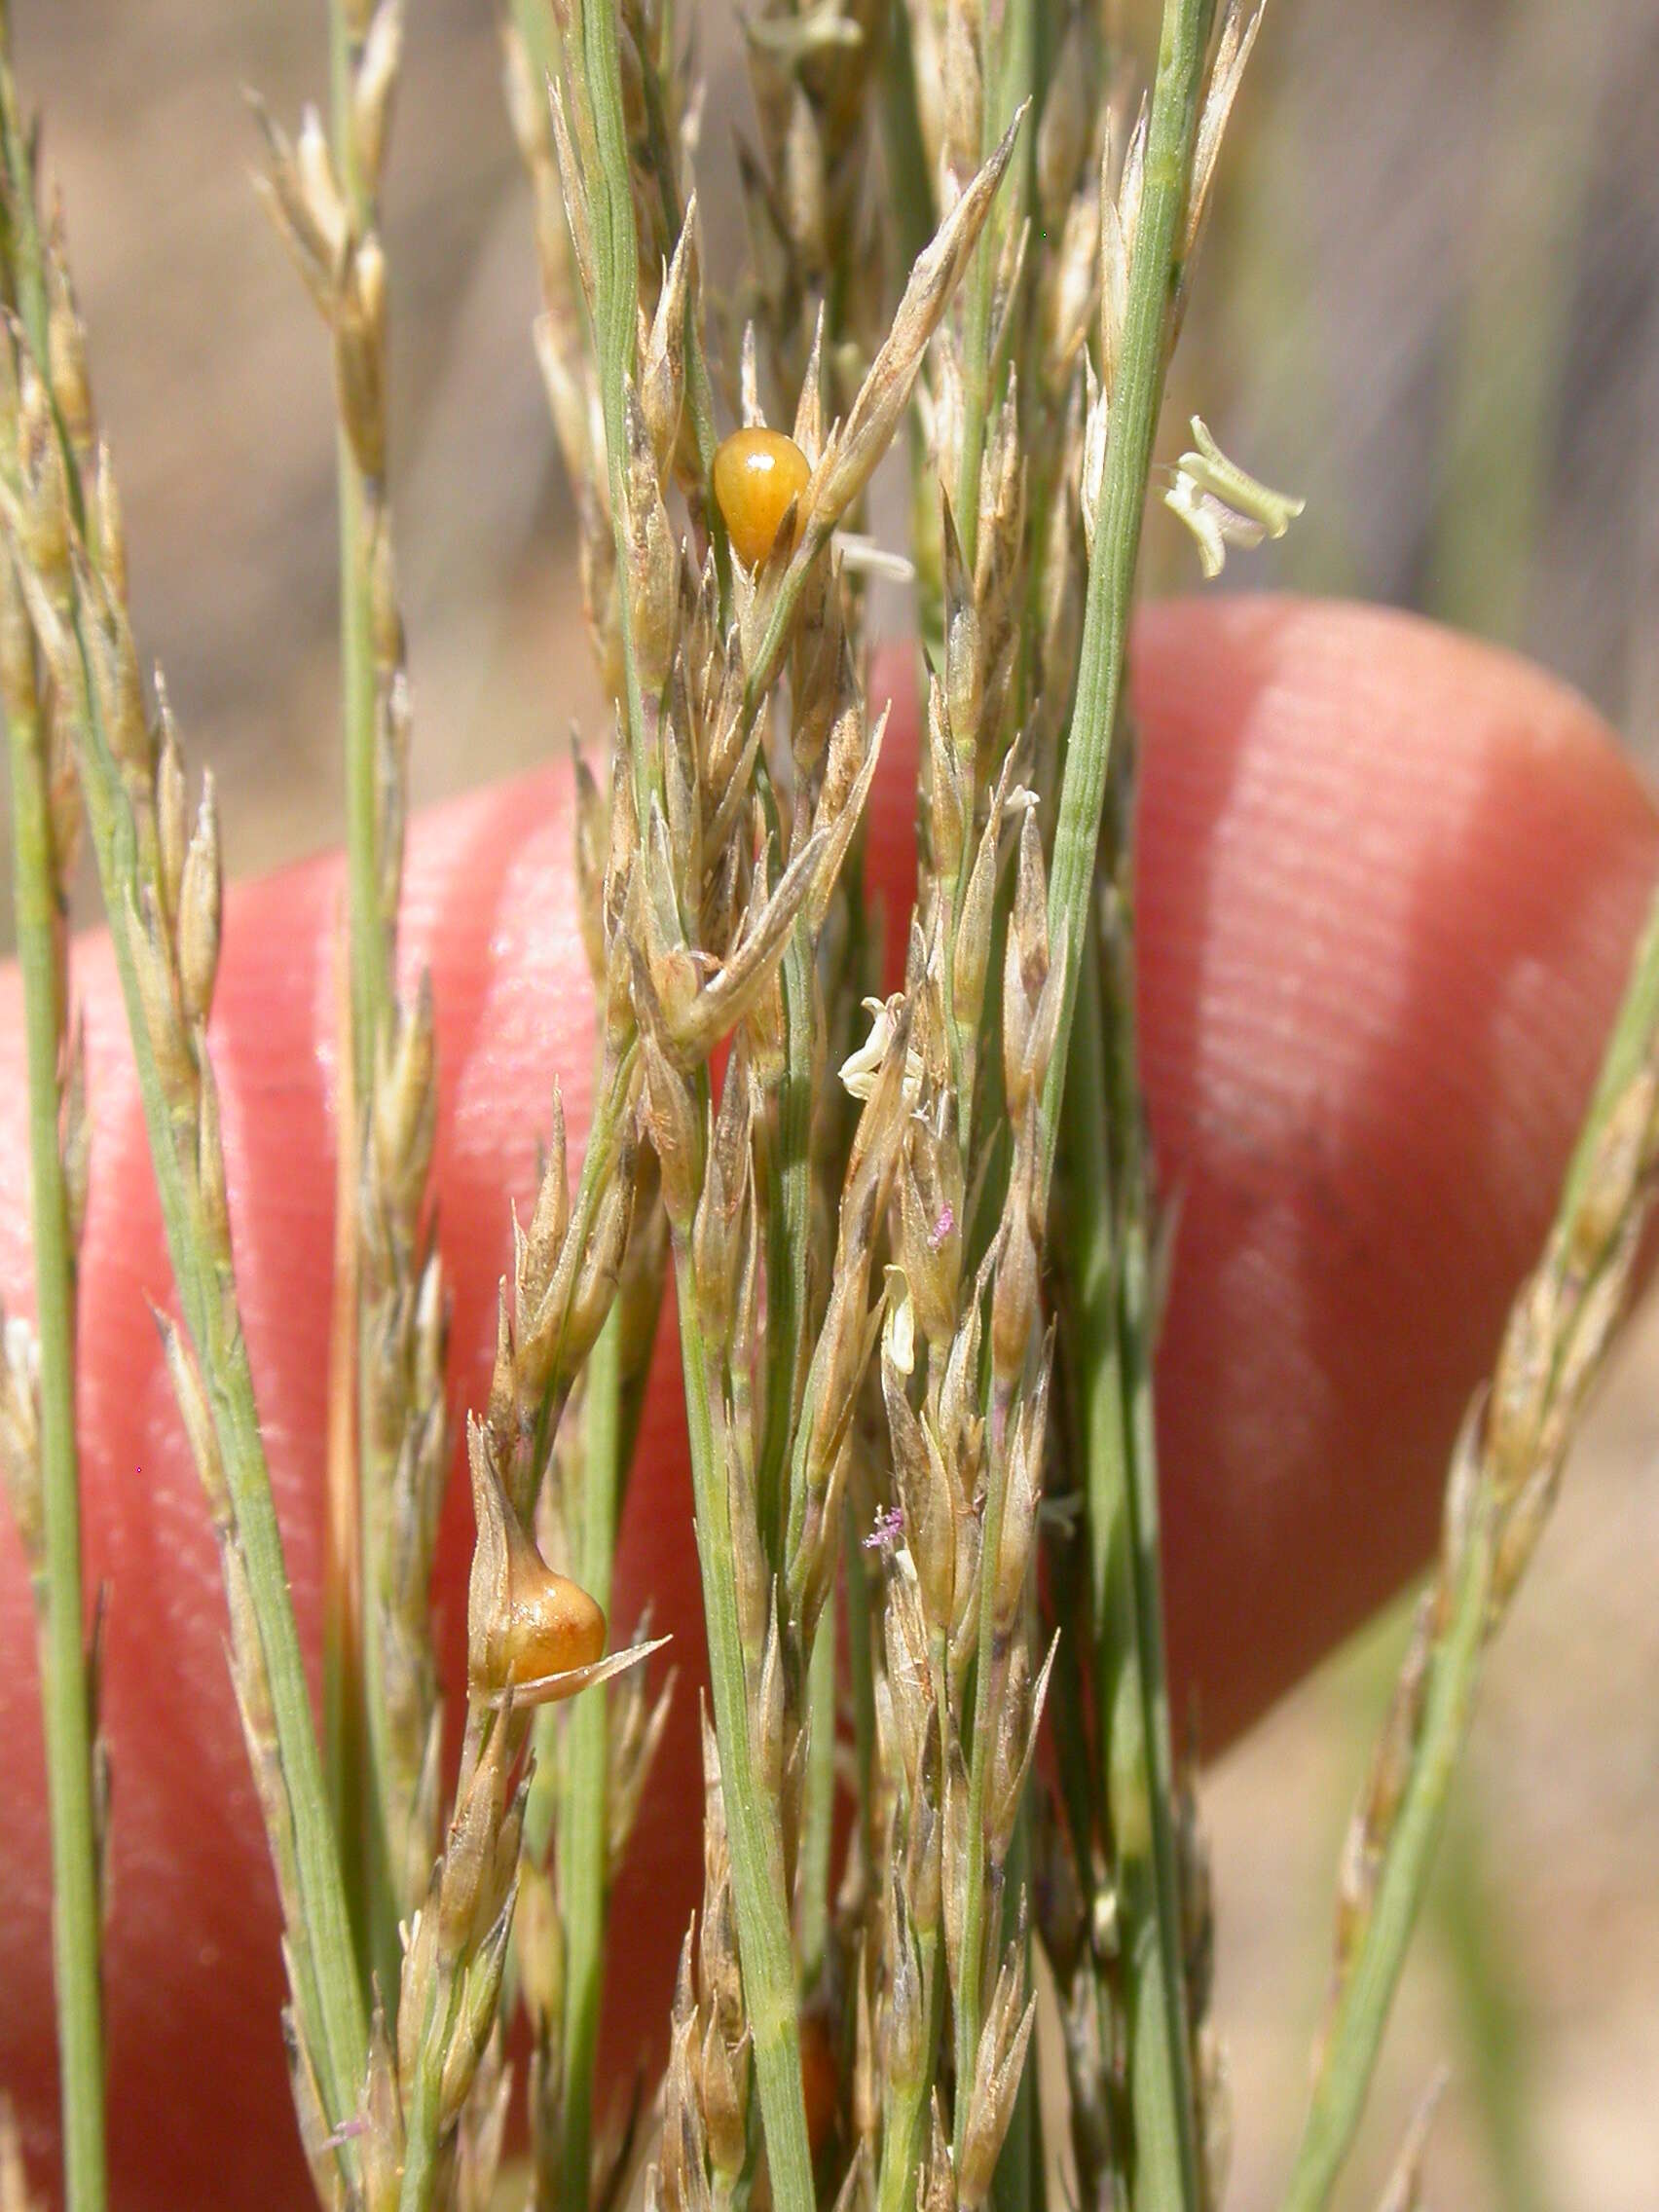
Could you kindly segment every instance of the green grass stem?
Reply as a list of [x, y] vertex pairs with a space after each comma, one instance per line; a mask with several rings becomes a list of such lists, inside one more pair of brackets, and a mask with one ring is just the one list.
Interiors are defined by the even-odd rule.
[[27, 1075], [30, 1192], [38, 1348], [45, 1601], [41, 1631], [42, 1699], [52, 1847], [54, 1954], [65, 2189], [68, 2212], [100, 2212], [106, 2200], [99, 1888], [92, 1781], [89, 1681], [84, 1650], [79, 1473], [75, 1426], [75, 1258], [59, 1135], [61, 1051], [66, 1030], [55, 939], [62, 925], [52, 839], [43, 729], [15, 709], [6, 717], [12, 784], [14, 895], [18, 955], [22, 979]]

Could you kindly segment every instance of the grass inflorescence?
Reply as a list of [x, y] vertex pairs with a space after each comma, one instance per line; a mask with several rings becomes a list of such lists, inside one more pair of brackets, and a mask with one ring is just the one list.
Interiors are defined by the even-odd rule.
[[[1167, 0], [1146, 91], [1111, 12], [1056, 0], [769, 0], [742, 21], [754, 119], [736, 160], [751, 263], [718, 298], [708, 282], [695, 176], [697, 101], [682, 26], [659, 0], [513, 0], [502, 16], [507, 107], [531, 186], [541, 296], [535, 342], [575, 502], [583, 608], [612, 724], [571, 761], [579, 927], [598, 1005], [592, 1117], [573, 1178], [555, 1088], [535, 1196], [514, 1234], [484, 1402], [452, 1409], [431, 1196], [439, 1047], [431, 988], [396, 958], [412, 710], [393, 558], [381, 192], [403, 29], [401, 0], [332, 0], [330, 109], [289, 134], [261, 109], [265, 200], [327, 330], [337, 402], [346, 843], [323, 1719], [310, 1706], [240, 1318], [209, 1023], [221, 944], [219, 826], [210, 777], [194, 811], [166, 697], [139, 674], [115, 474], [96, 428], [60, 223], [45, 222], [6, 56], [0, 366], [0, 694], [10, 737], [30, 1077], [37, 1323], [7, 1325], [0, 1442], [43, 1617], [67, 2184], [77, 2209], [103, 2202], [97, 1899], [105, 1793], [83, 1628], [73, 1413], [75, 1254], [87, 1174], [85, 1088], [67, 977], [63, 886], [84, 813], [117, 956], [177, 1295], [159, 1326], [223, 1560], [232, 1671], [282, 1908], [294, 2107], [321, 2202], [380, 2212], [513, 2202], [604, 2212], [631, 2190], [653, 2211], [1027, 2212], [1058, 2186], [1122, 2212], [1205, 2212], [1223, 2194], [1228, 2119], [1208, 1999], [1209, 1888], [1195, 1800], [1171, 1745], [1151, 1391], [1165, 1226], [1142, 1118], [1134, 1032], [1133, 729], [1124, 706], [1131, 607], [1162, 395], [1257, 13]], [[1361, 2109], [1486, 1645], [1530, 1557], [1630, 1280], [1655, 1160], [1659, 955], [1647, 943], [1551, 1235], [1453, 1466], [1442, 1556], [1344, 1862], [1333, 2003], [1286, 2212], [1326, 2203]], [[665, 1729], [702, 1730], [703, 1904], [684, 1939], [654, 2108], [621, 2118], [598, 2063], [608, 1898]], [[612, 1563], [650, 1349], [672, 1281], [710, 1670], [707, 1711], [647, 1687], [648, 1622], [611, 1635]], [[907, 473], [919, 630], [918, 873], [895, 989], [863, 882], [866, 816], [889, 723], [869, 672], [872, 485], [891, 456]], [[460, 1765], [447, 1776], [428, 1586], [453, 1435], [462, 1430], [475, 1525]], [[1210, 571], [1298, 511], [1227, 460], [1199, 421], [1165, 491]], [[1058, 2006], [1067, 2143], [1046, 2143], [1036, 2089], [1040, 1953]], [[527, 2156], [509, 2156], [510, 2030], [528, 2029]], [[1429, 2107], [1402, 2150], [1391, 2201], [1417, 2200]], [[0, 2206], [23, 2197], [14, 2145], [0, 2130]]]

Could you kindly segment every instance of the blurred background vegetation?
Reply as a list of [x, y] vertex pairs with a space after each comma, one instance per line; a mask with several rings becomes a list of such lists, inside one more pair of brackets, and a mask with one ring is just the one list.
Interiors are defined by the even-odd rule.
[[[1643, 760], [1659, 768], [1659, 18], [1653, 0], [1273, 0], [1234, 131], [1162, 446], [1198, 407], [1242, 464], [1309, 501], [1290, 538], [1231, 570], [1226, 583], [1346, 592], [1429, 611], [1534, 655], [1584, 690]], [[103, 417], [119, 449], [139, 638], [164, 664], [193, 756], [220, 771], [229, 866], [242, 874], [332, 840], [339, 821], [332, 407], [319, 330], [245, 182], [255, 146], [239, 89], [252, 84], [286, 117], [326, 81], [321, 0], [13, 0], [19, 76], [47, 112], [47, 169], [62, 186]], [[1539, 1567], [1495, 1655], [1456, 1822], [1376, 2098], [1354, 2205], [1438, 2063], [1452, 2074], [1434, 2169], [1437, 2201], [1469, 2212], [1653, 2212], [1659, 2192], [1659, 1310], [1638, 1324], [1577, 1461]], [[408, 55], [386, 208], [393, 307], [393, 485], [416, 705], [415, 794], [424, 800], [546, 757], [572, 719], [600, 727], [570, 557], [573, 537], [528, 336], [536, 296], [525, 193], [499, 103], [498, 50], [489, 0], [410, 0]], [[1288, 1703], [1208, 1779], [1220, 1918], [1219, 2013], [1232, 2051], [1237, 2144], [1231, 2203], [1266, 2204], [1301, 2110], [1307, 2042], [1323, 1989], [1333, 1857], [1405, 1630], [1385, 1620]], [[714, 269], [732, 266], [731, 145], [744, 98], [729, 28], [716, 8], [700, 48], [709, 83], [701, 167]], [[1146, 554], [1153, 589], [1194, 584], [1191, 550], [1160, 517]]]

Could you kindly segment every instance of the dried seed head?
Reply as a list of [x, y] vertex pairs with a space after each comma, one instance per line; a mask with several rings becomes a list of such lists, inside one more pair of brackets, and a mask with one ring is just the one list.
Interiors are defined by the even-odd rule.
[[699, 2070], [699, 2088], [709, 2161], [715, 2177], [727, 2189], [741, 2172], [746, 2158], [749, 2057], [746, 2038], [735, 2047], [727, 2044], [717, 2018], [710, 2016], [703, 2039]]
[[574, 789], [574, 857], [578, 913], [584, 949], [596, 989], [603, 992], [607, 967], [607, 940], [605, 891], [608, 830], [606, 800], [572, 735], [571, 750]]
[[[665, 1732], [677, 1682], [676, 1671], [671, 1669], [654, 1702], [647, 1706], [644, 1692], [644, 1676], [637, 1672], [625, 1677], [618, 1693], [612, 1695], [608, 1838], [609, 1863], [619, 1865], [632, 1834], [639, 1806]], [[648, 1641], [648, 1618], [643, 1617], [636, 1632], [636, 1643]]]
[[912, 1120], [900, 1164], [898, 1183], [901, 1214], [900, 1244], [903, 1267], [923, 1335], [935, 1345], [947, 1346], [954, 1333], [959, 1298], [964, 1246], [962, 1223], [966, 1205], [961, 1152], [951, 1132], [939, 1137], [924, 1119]]
[[1069, 955], [1062, 923], [1061, 939], [1052, 948], [1049, 945], [1040, 846], [1028, 815], [1028, 835], [1022, 835], [1020, 871], [1005, 970], [1004, 1017], [1014, 1025], [1004, 1036], [1005, 1079], [1010, 1114], [1016, 1115], [1041, 1092], [1057, 1035]]
[[987, 2199], [1022, 2073], [1035, 2016], [1035, 1996], [1018, 2011], [1021, 1982], [1016, 1970], [1005, 1966], [983, 2024], [969, 2103], [969, 2117], [957, 2177], [957, 2202], [964, 2212], [973, 2212]]
[[944, 690], [936, 676], [930, 678], [926, 714], [928, 756], [927, 783], [929, 840], [928, 860], [935, 877], [942, 884], [954, 884], [960, 871], [967, 839], [972, 802], [971, 779], [951, 743], [950, 719]]
[[978, 54], [979, 9], [955, 4], [945, 9], [943, 69], [942, 199], [948, 206], [964, 179], [970, 178], [978, 161], [982, 139], [983, 87]]
[[205, 773], [198, 816], [185, 857], [178, 887], [177, 940], [181, 1007], [187, 1022], [205, 1022], [211, 1004], [220, 947], [222, 894], [222, 869], [214, 780], [210, 770]]
[[603, 1658], [606, 1636], [605, 1614], [587, 1592], [547, 1567], [502, 1491], [487, 1432], [473, 1421], [467, 1434], [476, 1530], [469, 1597], [469, 1675], [473, 1695], [491, 1701], [515, 1692], [515, 1702], [548, 1702], [573, 1694], [592, 1678], [589, 1671]]
[[632, 459], [628, 489], [629, 535], [629, 589], [632, 603], [634, 637], [640, 682], [648, 695], [661, 692], [674, 659], [680, 602], [680, 559], [667, 509], [655, 480], [655, 465], [644, 421], [630, 383], [628, 419]]
[[998, 1706], [986, 1800], [986, 1828], [988, 1847], [997, 1865], [1005, 1864], [1032, 1763], [1057, 1644], [1057, 1631], [1034, 1684], [1031, 1680], [1029, 1660], [1024, 1642], [1016, 1641], [1011, 1653], [1006, 1693]]
[[1040, 1250], [1034, 1214], [1037, 1162], [1034, 1099], [1028, 1106], [1026, 1124], [1015, 1144], [1015, 1158], [1004, 1207], [1001, 1236], [992, 1289], [991, 1327], [992, 1374], [999, 1387], [1011, 1392], [1022, 1373], [1039, 1307]]
[[696, 1211], [692, 1246], [699, 1309], [710, 1348], [722, 1353], [730, 1342], [731, 1325], [740, 1286], [736, 1262], [743, 1243], [740, 1216], [747, 1198], [751, 1173], [751, 1084], [741, 1046], [728, 1065], [711, 1135], [703, 1193]]
[[1096, 302], [1100, 260], [1099, 234], [1101, 215], [1094, 197], [1085, 192], [1072, 199], [1066, 208], [1043, 300], [1044, 318], [1042, 371], [1051, 387], [1062, 387], [1088, 336]]
[[963, 899], [952, 958], [952, 989], [957, 1021], [971, 1035], [978, 1030], [991, 945], [994, 906], [999, 866], [999, 848], [1004, 816], [1010, 801], [1017, 749], [1011, 749], [998, 778]]
[[979, 626], [972, 582], [967, 572], [948, 497], [941, 499], [943, 566], [945, 600], [945, 706], [953, 747], [973, 760], [978, 737], [982, 697]]
[[142, 779], [144, 789], [149, 790], [154, 767], [153, 747], [145, 712], [142, 682], [131, 632], [124, 609], [112, 601], [92, 571], [77, 559], [77, 582], [90, 617], [85, 626], [96, 706], [110, 753], [129, 774]]
[[1088, 142], [1093, 103], [1088, 43], [1081, 15], [1070, 21], [1052, 70], [1037, 134], [1036, 166], [1039, 203], [1050, 230], [1057, 229], [1078, 179]]
[[553, 1091], [551, 1132], [531, 1221], [515, 1275], [515, 1292], [520, 1314], [532, 1314], [546, 1296], [565, 1242], [570, 1216], [566, 1133], [561, 1088], [556, 1077]]
[[887, 1956], [889, 1975], [883, 2043], [889, 2096], [902, 2096], [913, 2091], [922, 2081], [925, 2056], [925, 1995], [898, 1868], [891, 1869]]
[[636, 1188], [640, 1178], [631, 1144], [619, 1154], [614, 1177], [603, 1195], [576, 1277], [570, 1307], [564, 1320], [561, 1367], [563, 1378], [570, 1379], [587, 1356], [614, 1300], [634, 1212]]
[[233, 1523], [231, 1503], [211, 1415], [194, 1357], [171, 1320], [158, 1312], [155, 1316], [176, 1403], [215, 1528], [223, 1534], [229, 1531]]
[[1009, 1446], [1007, 1479], [993, 1597], [993, 1621], [999, 1634], [1011, 1635], [1018, 1618], [1032, 1557], [1037, 1514], [1042, 1493], [1048, 1400], [1052, 1359], [1053, 1335], [1051, 1327], [1035, 1383], [1021, 1403]]
[[218, 1265], [228, 1268], [231, 1256], [231, 1231], [217, 1081], [197, 1030], [198, 1070], [196, 1176], [204, 1242]]
[[123, 916], [148, 1039], [170, 1109], [181, 1117], [194, 1116], [198, 1082], [196, 1061], [179, 1014], [172, 966], [151, 912], [141, 916], [129, 896]]
[[338, 289], [333, 317], [338, 408], [358, 470], [371, 487], [380, 487], [385, 477], [387, 424], [385, 392], [386, 313], [386, 262], [377, 238], [371, 232], [354, 246]]
[[177, 916], [183, 873], [190, 837], [186, 779], [171, 716], [163, 696], [161, 706], [161, 738], [155, 780], [155, 803], [159, 865], [163, 896], [167, 915]]
[[[461, 1977], [455, 2019], [441, 2073], [438, 2099], [439, 2136], [449, 2136], [457, 2126], [493, 2038], [498, 2033], [498, 2016], [500, 1987], [510, 1939], [512, 1877], [516, 1871], [517, 1833], [523, 1819], [518, 1801], [502, 1817], [498, 1847], [483, 1895], [499, 1900], [496, 1912], [473, 1940], [473, 1951]], [[513, 1858], [505, 1858], [509, 1843]]]
[[943, 1798], [942, 1897], [946, 1950], [952, 1987], [958, 1986], [962, 1969], [967, 1892], [971, 1873], [971, 1855], [979, 1849], [979, 1840], [973, 1832], [970, 1818], [970, 1788], [968, 1772], [960, 1743], [953, 1729], [946, 1751]]
[[1221, 142], [1262, 20], [1262, 0], [1228, 0], [1197, 130], [1182, 262], [1190, 263], [1204, 224]]
[[1523, 1287], [1512, 1308], [1484, 1414], [1481, 1453], [1500, 1502], [1516, 1495], [1537, 1460], [1537, 1443], [1551, 1398], [1561, 1293], [1559, 1281], [1551, 1271], [1540, 1268]]
[[38, 1387], [38, 1347], [32, 1327], [20, 1317], [7, 1317], [0, 1309], [0, 1472], [4, 1477], [19, 1544], [34, 1572], [44, 1567], [44, 1493], [41, 1463]]
[[903, 1507], [906, 1537], [915, 1566], [922, 1605], [930, 1621], [944, 1631], [952, 1619], [958, 1552], [957, 1499], [936, 1439], [908, 1404], [901, 1376], [885, 1352], [882, 1361], [882, 1382], [893, 1445], [895, 1472]]
[[666, 488], [680, 435], [684, 384], [684, 338], [687, 301], [696, 291], [696, 198], [694, 192], [687, 203], [679, 239], [666, 272], [653, 321], [641, 348], [641, 403], [655, 461], [659, 488]]
[[9, 721], [25, 725], [37, 719], [39, 711], [34, 633], [29, 620], [25, 600], [10, 552], [0, 553], [0, 699]]
[[55, 601], [62, 601], [69, 587], [70, 528], [67, 480], [50, 393], [18, 326], [13, 325], [21, 362], [18, 425], [18, 460], [22, 480], [22, 549], [26, 565], [38, 574]]
[[788, 123], [782, 139], [779, 197], [784, 226], [796, 265], [810, 279], [826, 269], [828, 256], [827, 159], [812, 106], [798, 82], [793, 87]]
[[645, 1124], [658, 1161], [665, 1210], [678, 1235], [690, 1235], [702, 1179], [703, 1131], [688, 1083], [664, 1052], [652, 1025], [647, 1023], [642, 1038], [645, 1083]]
[[86, 330], [77, 307], [63, 250], [61, 211], [55, 211], [50, 241], [44, 259], [49, 297], [47, 341], [49, 376], [57, 410], [80, 466], [85, 467], [91, 460], [95, 424], [86, 359]]
[[[564, 86], [556, 80], [549, 86], [549, 104], [556, 154], [571, 245], [584, 297], [591, 315], [598, 303], [592, 219], [581, 159], [591, 151], [584, 147], [579, 155], [571, 132], [571, 116]], [[580, 129], [580, 102], [576, 102], [576, 112]]]
[[514, 1936], [525, 2007], [538, 2041], [562, 2026], [565, 1974], [563, 1916], [559, 1910], [550, 1875], [527, 1855], [521, 1865], [514, 1920]]
[[362, 187], [371, 199], [378, 193], [384, 164], [392, 101], [400, 60], [403, 31], [403, 0], [354, 0], [355, 13], [368, 18], [352, 76], [350, 101], [353, 145]]
[[756, 1775], [769, 1802], [781, 1808], [785, 1802], [785, 1685], [781, 1623], [777, 1601], [774, 1596], [757, 1681], [753, 1679], [750, 1695], [750, 1725]]
[[1659, 1072], [1651, 1066], [1641, 1068], [1627, 1084], [1605, 1119], [1567, 1227], [1567, 1264], [1584, 1277], [1594, 1272], [1619, 1237], [1639, 1198], [1641, 1182], [1653, 1171], [1657, 1109], [1659, 1105]]
[[390, 1027], [383, 1031], [377, 1057], [371, 1115], [374, 1171], [390, 1202], [408, 1216], [418, 1209], [425, 1182], [436, 1126], [434, 1007], [430, 972], [424, 970], [413, 1005], [403, 1002], [394, 1007]]

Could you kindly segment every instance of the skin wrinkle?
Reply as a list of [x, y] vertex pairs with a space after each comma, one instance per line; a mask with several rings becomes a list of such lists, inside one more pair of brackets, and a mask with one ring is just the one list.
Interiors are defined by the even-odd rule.
[[[1659, 854], [1653, 812], [1585, 708], [1520, 666], [1396, 616], [1289, 603], [1213, 602], [1149, 610], [1137, 633], [1135, 703], [1146, 739], [1138, 851], [1143, 935], [1138, 995], [1158, 1159], [1183, 1198], [1160, 1377], [1176, 1711], [1198, 1679], [1207, 1741], [1221, 1744], [1421, 1555], [1453, 1429], [1543, 1221]], [[139, 1292], [171, 1303], [119, 1010], [107, 997], [108, 948], [78, 947], [75, 996], [88, 1002], [95, 1133], [83, 1370], [90, 1556], [115, 1572], [109, 1709], [117, 1766], [116, 1905], [110, 1951], [122, 2204], [303, 2202], [275, 2024], [278, 1983], [271, 1886], [224, 1666], [218, 1569]], [[511, 1250], [504, 1188], [527, 1204], [555, 1065], [566, 1083], [575, 1175], [593, 1055], [568, 854], [564, 765], [413, 825], [403, 965], [433, 958], [438, 1026], [440, 1234], [457, 1310], [449, 1393], [458, 1416], [487, 1385], [496, 1281]], [[337, 862], [232, 893], [214, 1041], [227, 1099], [240, 1264], [301, 1618], [314, 1622], [334, 1174], [327, 1127]], [[604, 2079], [620, 2092], [662, 2027], [676, 1946], [698, 1887], [696, 1698], [700, 1638], [677, 1362], [663, 1344], [625, 1519], [613, 1630], [626, 1639], [647, 1595], [682, 1672], [667, 1744], [614, 1903], [629, 1965], [608, 1995]], [[32, 1611], [12, 1530], [0, 1512], [0, 1769], [24, 1776], [0, 1820], [0, 2074], [19, 2090], [31, 2158], [53, 2135], [44, 1833]], [[870, 889], [884, 896], [891, 949], [908, 914], [914, 732], [896, 727], [871, 837]], [[1332, 900], [1349, 919], [1320, 951], [1367, 948], [1318, 992], [1296, 988], [1283, 884], [1308, 880], [1310, 847], [1327, 855]], [[0, 1187], [11, 1187], [24, 1122], [16, 974], [0, 971]], [[463, 1481], [447, 1502], [439, 1594], [446, 1680], [459, 1681], [468, 1529]], [[1393, 835], [1402, 1031], [1390, 1038], [1372, 1015], [1383, 948], [1371, 914]], [[1479, 841], [1441, 849], [1448, 757], [1472, 758]], [[0, 1206], [0, 1293], [28, 1310], [26, 1232], [11, 1200]], [[1504, 991], [1520, 961], [1539, 977], [1518, 1053]], [[1331, 820], [1372, 824], [1378, 859], [1360, 872]], [[1225, 882], [1212, 866], [1224, 823], [1234, 865]], [[1293, 812], [1310, 788], [1321, 794], [1317, 828]], [[1526, 1135], [1508, 1141], [1518, 1090]]]

